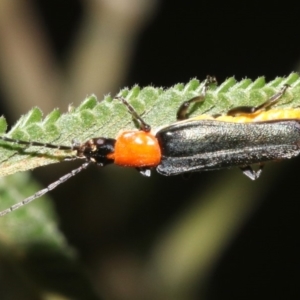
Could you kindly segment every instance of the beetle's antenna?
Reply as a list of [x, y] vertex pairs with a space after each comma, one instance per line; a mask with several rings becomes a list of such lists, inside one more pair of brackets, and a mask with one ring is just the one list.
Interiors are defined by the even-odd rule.
[[151, 126], [145, 122], [142, 118], [136, 111], [132, 106], [124, 97], [118, 96], [114, 99], [120, 100], [127, 108], [129, 112], [132, 116], [134, 120], [135, 120], [139, 123], [140, 129], [146, 132], [150, 132], [151, 128]]
[[61, 177], [56, 181], [52, 183], [45, 188], [37, 192], [33, 195], [12, 206], [9, 208], [0, 212], [0, 217], [1, 217], [21, 207], [38, 198], [50, 191], [54, 189], [59, 185], [63, 183], [83, 170], [86, 169], [91, 162], [85, 162], [79, 167], [73, 170], [65, 175]]
[[77, 145], [73, 146], [57, 145], [48, 143], [44, 143], [32, 141], [33, 142], [20, 140], [9, 138], [4, 136], [0, 136], [0, 139], [4, 141], [11, 142], [17, 144], [31, 146], [38, 146], [48, 148], [64, 150], [76, 150], [76, 146]]

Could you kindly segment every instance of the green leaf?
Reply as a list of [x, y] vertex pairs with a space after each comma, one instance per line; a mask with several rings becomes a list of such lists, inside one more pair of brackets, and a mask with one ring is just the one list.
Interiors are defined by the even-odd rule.
[[[56, 109], [42, 120], [42, 112], [38, 108], [34, 108], [19, 120], [7, 135], [12, 138], [29, 141], [35, 141], [51, 143], [62, 145], [71, 145], [73, 139], [83, 142], [92, 137], [116, 137], [119, 131], [125, 129], [133, 129], [135, 126], [129, 113], [124, 105], [110, 96], [106, 96], [100, 103], [93, 94], [84, 100], [78, 108], [70, 107], [69, 112], [62, 114]], [[266, 84], [263, 76], [254, 81], [244, 79], [237, 83], [233, 76], [218, 86], [211, 86], [204, 102], [193, 105], [189, 112], [191, 116], [202, 114], [223, 114], [233, 107], [245, 105], [254, 106], [261, 104], [278, 91], [283, 84], [291, 85], [283, 97], [274, 107], [285, 108], [297, 108], [300, 103], [300, 80], [298, 73], [293, 73], [285, 78], [278, 78]], [[200, 94], [204, 81], [200, 82], [196, 79], [192, 79], [188, 84], [177, 84], [168, 89], [149, 87], [142, 88], [135, 86], [131, 89], [125, 88], [118, 93], [126, 98], [143, 118], [153, 129], [176, 122], [176, 111], [182, 102]], [[6, 142], [0, 140], [0, 176], [3, 176], [49, 164], [60, 162], [71, 154], [65, 151], [53, 150], [40, 147], [26, 147]], [[5, 119], [0, 119], [0, 130], [4, 131], [6, 127]]]
[[[55, 299], [54, 294], [61, 299], [98, 299], [81, 266], [77, 259], [75, 252], [67, 243], [64, 236], [59, 230], [57, 226], [57, 219], [48, 196], [47, 195], [32, 205], [28, 206], [28, 209], [18, 210], [8, 217], [0, 218], [0, 265], [2, 277], [1, 282], [1, 299]], [[21, 173], [1, 179], [0, 183], [1, 205], [8, 207], [19, 201], [23, 200], [24, 194], [30, 195], [40, 188], [40, 187], [29, 178], [28, 173]]]
[[[75, 299], [97, 299], [77, 262], [74, 253], [57, 227], [56, 217], [47, 196], [24, 209], [17, 210], [7, 217], [0, 218], [0, 266], [4, 280], [3, 286], [7, 286], [11, 293], [18, 292], [20, 296], [13, 299], [34, 299], [41, 298], [49, 291]], [[37, 108], [33, 108], [29, 113], [21, 117], [7, 136], [22, 140], [71, 145], [73, 138], [83, 142], [92, 137], [102, 136], [115, 138], [120, 130], [136, 128], [130, 115], [122, 104], [108, 95], [99, 103], [95, 96], [89, 96], [78, 108], [69, 106], [69, 112], [62, 114], [56, 109], [43, 119], [41, 111]], [[218, 86], [212, 86], [207, 95], [205, 102], [193, 105], [189, 110], [190, 116], [202, 114], [219, 114], [225, 113], [231, 108], [243, 105], [257, 105], [265, 101], [279, 90], [284, 83], [292, 85], [276, 106], [282, 108], [294, 108], [299, 107], [300, 99], [300, 80], [298, 74], [294, 73], [286, 78], [278, 78], [266, 84], [263, 76], [254, 81], [247, 79], [236, 82], [235, 78], [230, 78]], [[150, 87], [142, 88], [136, 86], [131, 89], [124, 89], [118, 94], [125, 97], [154, 129], [175, 122], [177, 109], [182, 102], [200, 94], [204, 83], [194, 79], [186, 84], [178, 84], [168, 89]], [[26, 147], [6, 142], [0, 140], [0, 157], [1, 165], [0, 172], [2, 176], [61, 161], [71, 154], [64, 151], [54, 150], [38, 147]], [[28, 196], [40, 189], [37, 185], [28, 180], [28, 173], [19, 173], [10, 177], [2, 178], [0, 182], [1, 208], [4, 209], [24, 199], [23, 192]], [[5, 132], [7, 125], [4, 118], [0, 118], [0, 130], [1, 134]], [[9, 288], [16, 285], [17, 289]]]

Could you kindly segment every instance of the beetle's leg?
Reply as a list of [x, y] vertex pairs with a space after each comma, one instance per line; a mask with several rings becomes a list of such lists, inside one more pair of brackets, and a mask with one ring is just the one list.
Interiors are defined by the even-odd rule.
[[251, 166], [246, 166], [240, 167], [240, 168], [244, 174], [245, 175], [251, 179], [251, 180], [255, 180], [259, 178], [263, 170], [264, 164], [259, 164], [259, 169], [257, 171], [253, 170]]
[[240, 114], [252, 114], [266, 109], [270, 107], [279, 101], [279, 100], [284, 94], [289, 86], [290, 85], [286, 84], [280, 89], [281, 90], [272, 96], [270, 98], [260, 105], [254, 107], [250, 106], [241, 106], [230, 109], [227, 113], [227, 115], [234, 116]]
[[140, 167], [135, 169], [142, 175], [146, 177], [150, 177], [151, 175], [151, 169], [146, 167]]
[[117, 99], [121, 101], [127, 108], [130, 114], [132, 115], [133, 119], [137, 121], [138, 122], [140, 126], [140, 130], [147, 132], [148, 132], [151, 130], [151, 126], [145, 122], [132, 106], [132, 105], [128, 103], [128, 102], [124, 97], [118, 96], [114, 98]]
[[179, 108], [177, 112], [177, 119], [178, 121], [187, 119], [188, 118], [187, 113], [187, 111], [191, 104], [199, 102], [203, 102], [205, 99], [206, 94], [210, 84], [215, 83], [217, 82], [215, 77], [207, 76], [207, 78], [204, 85], [200, 95], [197, 96], [182, 103]]

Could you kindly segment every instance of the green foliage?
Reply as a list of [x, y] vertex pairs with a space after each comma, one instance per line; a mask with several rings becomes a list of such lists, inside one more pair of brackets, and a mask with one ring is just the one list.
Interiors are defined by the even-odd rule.
[[[6, 136], [21, 140], [47, 142], [58, 144], [70, 145], [73, 139], [83, 142], [89, 138], [98, 136], [109, 137], [115, 137], [121, 129], [131, 129], [135, 127], [125, 107], [118, 100], [113, 100], [111, 96], [107, 96], [99, 103], [94, 95], [84, 100], [80, 106], [76, 108], [70, 107], [69, 112], [62, 114], [56, 109], [43, 119], [42, 113], [38, 108], [34, 108], [20, 119]], [[267, 84], [262, 76], [254, 81], [247, 79], [237, 82], [234, 78], [230, 78], [218, 86], [212, 86], [208, 92], [205, 101], [192, 106], [190, 112], [191, 117], [198, 114], [221, 114], [236, 106], [247, 105], [254, 106], [266, 101], [268, 97], [276, 93], [281, 86], [286, 83], [291, 85], [281, 101], [273, 107], [288, 108], [298, 107], [300, 102], [300, 82], [298, 74], [293, 73], [286, 78], [277, 78]], [[155, 128], [175, 122], [176, 111], [181, 103], [199, 94], [204, 83], [194, 79], [186, 84], [178, 84], [168, 89], [150, 87], [140, 88], [136, 86], [131, 89], [125, 88], [118, 94], [125, 97], [143, 117], [146, 122]], [[0, 156], [1, 167], [0, 175], [6, 175], [61, 161], [70, 154], [63, 151], [44, 149], [37, 147], [26, 147], [1, 141]], [[6, 126], [3, 117], [0, 122], [0, 132], [4, 133]]]
[[[50, 203], [45, 199], [41, 199], [34, 204], [30, 205], [24, 209], [20, 209], [0, 219], [0, 267], [5, 279], [2, 284], [8, 288], [10, 295], [15, 290], [10, 288], [11, 284], [17, 285], [20, 296], [15, 295], [14, 299], [39, 299], [45, 296], [46, 291], [54, 291], [59, 294], [66, 295], [72, 299], [97, 299], [77, 262], [74, 253], [57, 227], [57, 220]], [[53, 111], [43, 119], [42, 113], [38, 108], [34, 108], [21, 118], [6, 135], [7, 125], [4, 118], [0, 118], [0, 134], [16, 139], [70, 145], [73, 139], [83, 142], [92, 137], [115, 137], [120, 130], [136, 128], [130, 115], [122, 104], [108, 95], [99, 103], [94, 95], [84, 100], [78, 108], [70, 107], [69, 112], [62, 114], [57, 110]], [[202, 114], [220, 114], [225, 113], [231, 108], [244, 105], [255, 106], [265, 101], [279, 90], [283, 84], [291, 84], [283, 98], [274, 106], [281, 108], [295, 108], [300, 106], [300, 80], [298, 74], [293, 73], [285, 78], [278, 78], [266, 84], [263, 76], [254, 81], [247, 79], [237, 82], [234, 78], [230, 78], [218, 86], [211, 87], [204, 102], [193, 105], [189, 110], [190, 116]], [[185, 85], [179, 84], [167, 89], [148, 87], [142, 89], [136, 86], [131, 89], [124, 89], [118, 94], [125, 97], [154, 129], [176, 121], [176, 111], [182, 102], [200, 94], [204, 83], [194, 79]], [[38, 147], [26, 147], [6, 142], [0, 140], [0, 158], [1, 164], [0, 175], [4, 176], [10, 174], [61, 161], [71, 154], [64, 151], [55, 150]], [[14, 176], [0, 179], [1, 209], [5, 209], [24, 199], [24, 193], [28, 196], [33, 194], [40, 189], [37, 185], [28, 180], [28, 175], [19, 173]], [[226, 199], [241, 199], [240, 195], [235, 197], [231, 195]], [[242, 189], [241, 194], [252, 195], [254, 191], [247, 193]], [[224, 203], [224, 191], [220, 199], [220, 203]], [[230, 212], [234, 211], [231, 206], [226, 204]], [[207, 220], [197, 216], [196, 220]], [[205, 248], [201, 242], [199, 249]], [[228, 219], [234, 220], [231, 214]], [[3, 294], [2, 286], [0, 282], [0, 289]], [[230, 189], [237, 192], [238, 188]], [[225, 208], [221, 209], [223, 216]], [[203, 212], [203, 206], [199, 211]], [[204, 228], [210, 227], [205, 224]]]
[[[67, 299], [99, 299], [94, 293], [92, 288], [80, 266], [76, 259], [75, 253], [67, 243], [64, 236], [59, 230], [57, 226], [57, 219], [47, 196], [25, 209], [21, 209], [6, 217], [0, 218], [0, 266], [2, 275], [0, 283], [1, 299], [61, 299], [63, 294]], [[1, 179], [0, 184], [1, 206], [6, 205], [6, 207], [10, 206], [23, 199], [24, 194], [30, 195], [40, 188], [40, 187], [31, 180], [27, 173], [21, 173]]]

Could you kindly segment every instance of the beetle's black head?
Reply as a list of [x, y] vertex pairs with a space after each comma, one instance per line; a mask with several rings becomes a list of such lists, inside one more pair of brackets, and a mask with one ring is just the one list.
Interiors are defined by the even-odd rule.
[[82, 144], [78, 146], [75, 150], [77, 150], [77, 157], [86, 158], [87, 161], [90, 161], [95, 163], [101, 166], [105, 166], [106, 165], [114, 162], [114, 160], [108, 156], [110, 155], [108, 154], [113, 154], [116, 140], [115, 139], [105, 138], [93, 138]]

